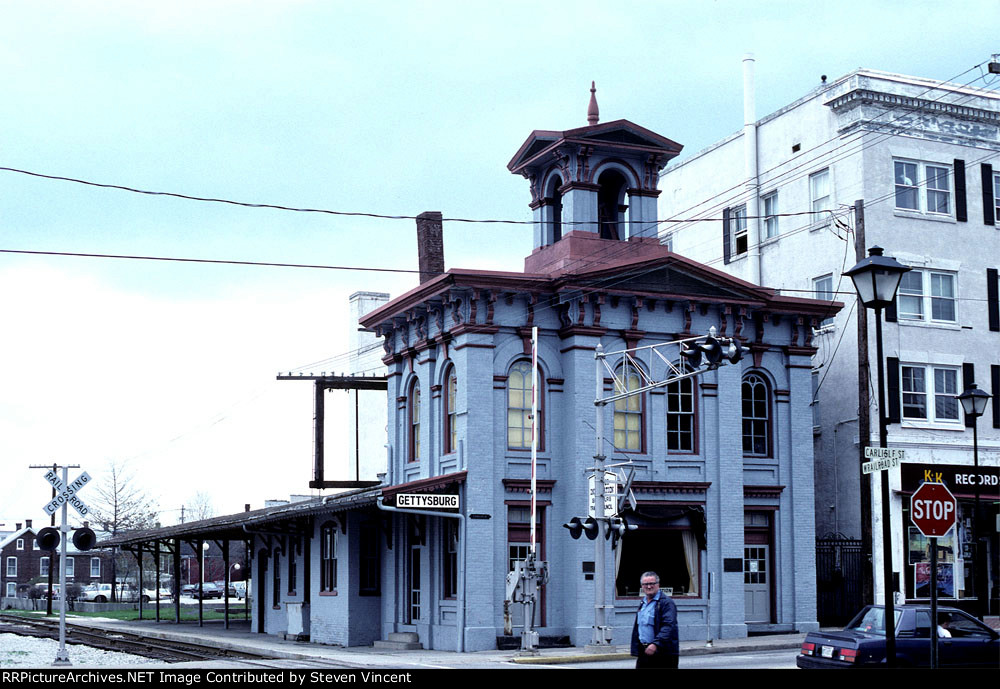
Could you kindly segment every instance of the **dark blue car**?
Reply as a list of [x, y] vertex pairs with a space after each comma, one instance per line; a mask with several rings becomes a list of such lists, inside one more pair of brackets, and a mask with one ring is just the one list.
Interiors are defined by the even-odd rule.
[[[810, 632], [805, 639], [796, 663], [799, 668], [831, 668], [876, 667], [885, 665], [885, 612], [883, 606], [866, 606], [843, 630]], [[938, 637], [939, 667], [971, 667], [1000, 668], [1000, 635], [973, 617], [957, 609], [939, 606], [936, 630]], [[931, 617], [929, 605], [901, 605], [894, 608], [896, 639], [896, 667], [930, 667]]]

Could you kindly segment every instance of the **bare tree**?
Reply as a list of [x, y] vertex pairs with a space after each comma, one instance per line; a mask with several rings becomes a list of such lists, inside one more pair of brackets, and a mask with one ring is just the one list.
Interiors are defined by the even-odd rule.
[[[91, 508], [94, 524], [112, 537], [131, 531], [153, 528], [157, 525], [158, 507], [156, 500], [148, 496], [137, 480], [135, 474], [128, 466], [127, 460], [110, 460], [108, 466], [96, 488], [96, 497]], [[116, 599], [119, 557], [119, 551], [115, 546], [112, 561], [112, 575], [114, 584], [112, 588], [112, 600]], [[131, 570], [132, 557], [122, 562], [127, 576]]]
[[194, 521], [208, 519], [216, 515], [216, 511], [210, 495], [205, 492], [200, 491], [186, 501], [186, 516], [189, 520]]

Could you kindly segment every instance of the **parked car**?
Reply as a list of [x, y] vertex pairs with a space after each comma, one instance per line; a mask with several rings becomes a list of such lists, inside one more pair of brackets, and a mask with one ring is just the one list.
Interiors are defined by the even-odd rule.
[[236, 581], [231, 584], [235, 591], [237, 599], [242, 600], [247, 597], [247, 581]]
[[[795, 663], [800, 668], [823, 668], [876, 667], [885, 666], [885, 611], [883, 606], [868, 605], [843, 630], [811, 632], [807, 634]], [[1000, 634], [961, 610], [939, 606], [936, 632], [938, 636], [939, 664], [940, 668], [961, 667], [979, 667], [1000, 668]], [[929, 605], [901, 605], [894, 608], [897, 667], [930, 667], [931, 617]]]
[[180, 596], [191, 596], [193, 591], [198, 587], [198, 584], [187, 584], [181, 586], [180, 591]]
[[[47, 599], [49, 595], [48, 583], [37, 583], [34, 587], [35, 594], [29, 592], [26, 596], [42, 599]], [[59, 600], [59, 595], [60, 585], [55, 582], [52, 586], [52, 600]]]
[[[117, 589], [115, 600], [122, 602], [135, 602], [141, 599], [144, 604], [156, 600], [156, 591], [145, 588], [141, 593], [131, 584], [120, 584]], [[112, 601], [112, 585], [108, 583], [94, 583], [84, 588], [78, 599], [84, 601], [103, 603]], [[163, 597], [161, 593], [161, 601]]]
[[195, 598], [207, 599], [223, 597], [223, 589], [215, 584], [210, 582], [206, 582], [200, 590], [198, 585], [195, 585], [190, 595]]
[[221, 580], [219, 581], [214, 581], [215, 586], [219, 588], [220, 591], [227, 590], [229, 598], [237, 598], [237, 593], [233, 582], [230, 582], [229, 586], [225, 588], [225, 582]]

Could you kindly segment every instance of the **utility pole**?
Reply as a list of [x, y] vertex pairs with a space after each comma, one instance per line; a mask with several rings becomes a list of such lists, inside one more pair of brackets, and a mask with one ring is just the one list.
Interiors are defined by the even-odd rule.
[[[858, 466], [866, 461], [864, 456], [865, 450], [869, 445], [871, 436], [870, 401], [870, 365], [868, 347], [868, 321], [867, 310], [861, 306], [856, 312], [858, 340], [858, 395], [859, 433]], [[860, 507], [862, 552], [867, 564], [862, 569], [862, 603], [867, 604], [874, 604], [874, 560], [873, 555], [871, 475], [859, 470], [860, 484]], [[866, 247], [864, 204], [863, 199], [857, 199], [854, 204], [855, 214], [855, 238], [856, 262], [860, 262], [867, 256]]]

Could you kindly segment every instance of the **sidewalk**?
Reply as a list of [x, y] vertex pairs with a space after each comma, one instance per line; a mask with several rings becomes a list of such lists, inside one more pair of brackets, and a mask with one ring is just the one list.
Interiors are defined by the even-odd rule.
[[[604, 653], [591, 653], [580, 647], [542, 649], [535, 655], [522, 655], [519, 651], [495, 650], [459, 653], [454, 651], [430, 650], [413, 650], [405, 651], [374, 649], [370, 647], [341, 647], [283, 640], [274, 636], [251, 633], [245, 624], [236, 624], [226, 631], [220, 622], [208, 622], [202, 628], [193, 623], [179, 625], [149, 621], [124, 622], [97, 618], [78, 619], [68, 620], [69, 624], [115, 631], [138, 633], [150, 638], [191, 641], [217, 648], [237, 651], [244, 650], [265, 653], [275, 658], [291, 661], [290, 668], [297, 662], [313, 665], [326, 662], [357, 668], [376, 667], [445, 668], [495, 668], [553, 664], [581, 663], [631, 658], [628, 646], [612, 646]], [[805, 635], [800, 633], [732, 639], [715, 640], [709, 648], [704, 641], [685, 641], [680, 643], [682, 656], [760, 651], [799, 648]], [[206, 667], [208, 663], [177, 663], [169, 667]], [[237, 661], [218, 660], [209, 662], [212, 667], [220, 667]]]
[[[354, 668], [507, 668], [626, 659], [630, 657], [628, 646], [614, 646], [604, 653], [590, 653], [581, 647], [542, 649], [535, 655], [523, 655], [519, 652], [494, 650], [459, 653], [454, 651], [428, 650], [403, 651], [376, 649], [369, 647], [343, 647], [282, 640], [274, 636], [251, 633], [247, 623], [231, 623], [232, 629], [224, 630], [221, 621], [207, 623], [199, 628], [196, 623], [177, 624], [148, 621], [125, 622], [95, 618], [77, 618], [67, 621], [74, 625], [142, 634], [150, 638], [194, 641], [212, 647], [237, 651], [263, 652], [275, 658], [289, 661], [288, 668], [296, 668], [299, 664], [313, 667], [325, 663]], [[713, 640], [710, 647], [703, 641], [681, 641], [681, 657], [712, 654], [747, 653], [799, 648], [805, 636], [802, 632], [741, 638]], [[247, 667], [239, 661], [217, 660], [208, 662], [179, 663], [168, 665], [150, 662], [161, 667]], [[993, 616], [985, 620], [992, 627], [1000, 630], [1000, 618]]]

